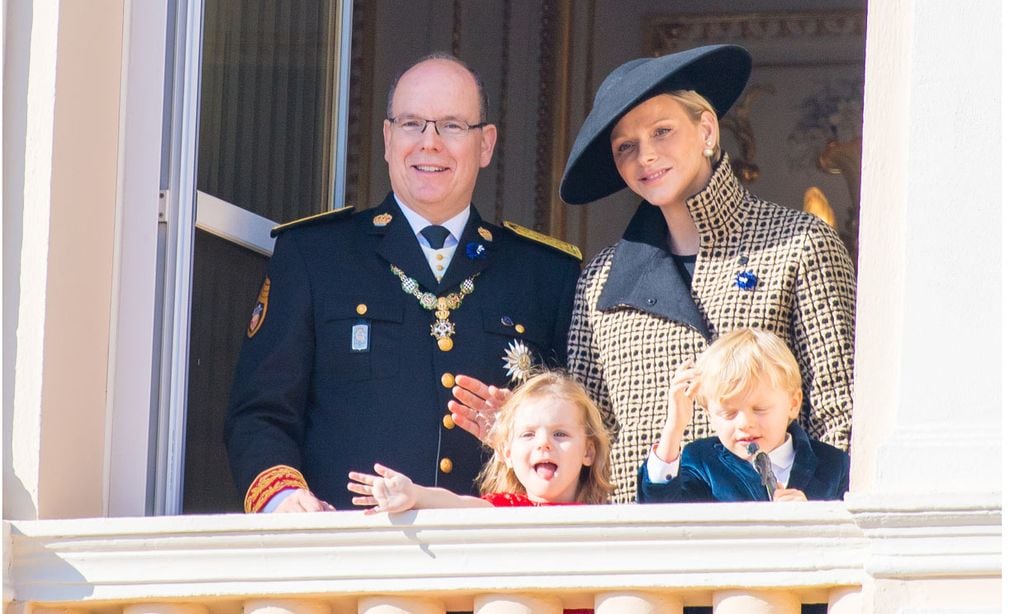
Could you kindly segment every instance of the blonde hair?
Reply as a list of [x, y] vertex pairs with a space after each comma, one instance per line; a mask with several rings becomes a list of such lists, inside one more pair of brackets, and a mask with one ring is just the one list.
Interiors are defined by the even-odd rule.
[[559, 398], [571, 403], [580, 409], [587, 441], [594, 446], [594, 460], [591, 466], [582, 466], [575, 501], [580, 503], [595, 504], [604, 504], [615, 487], [611, 481], [610, 450], [610, 438], [599, 411], [582, 386], [566, 373], [558, 371], [546, 371], [533, 376], [517, 389], [503, 406], [489, 435], [494, 452], [476, 479], [481, 494], [504, 492], [525, 494], [525, 490], [512, 469], [503, 458], [513, 436], [515, 416], [519, 408], [532, 401], [542, 398]]
[[738, 328], [719, 337], [696, 361], [696, 367], [701, 373], [701, 381], [696, 397], [698, 403], [707, 408], [709, 401], [720, 402], [743, 393], [756, 383], [767, 379], [774, 389], [780, 389], [792, 394], [802, 394], [800, 372], [796, 359], [787, 344], [775, 334], [764, 330], [751, 328]]
[[679, 103], [694, 123], [698, 122], [704, 112], [710, 113], [715, 119], [714, 141], [713, 146], [714, 154], [711, 159], [713, 163], [717, 163], [721, 159], [720, 137], [720, 133], [717, 114], [714, 108], [708, 100], [700, 94], [695, 91], [689, 90], [676, 90], [665, 92], [665, 95]]

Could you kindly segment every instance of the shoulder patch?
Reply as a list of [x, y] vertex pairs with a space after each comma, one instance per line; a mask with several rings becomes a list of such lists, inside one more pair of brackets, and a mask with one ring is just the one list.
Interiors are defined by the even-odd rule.
[[542, 244], [567, 254], [582, 262], [582, 254], [579, 248], [572, 244], [544, 234], [529, 228], [509, 221], [504, 221], [503, 226], [514, 233], [528, 240]]
[[272, 238], [284, 231], [294, 228], [337, 219], [343, 219], [351, 215], [354, 211], [354, 206], [347, 206], [340, 209], [336, 209], [306, 217], [295, 220], [275, 226], [271, 231], [270, 235]]

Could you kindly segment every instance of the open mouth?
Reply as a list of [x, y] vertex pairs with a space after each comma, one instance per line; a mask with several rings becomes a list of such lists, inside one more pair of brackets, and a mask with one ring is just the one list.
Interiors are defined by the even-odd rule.
[[413, 165], [414, 169], [420, 172], [431, 173], [440, 173], [448, 171], [449, 167], [430, 165]]
[[533, 470], [542, 478], [548, 480], [553, 478], [558, 467], [556, 464], [548, 462], [542, 462], [534, 465]]
[[641, 177], [640, 181], [644, 183], [649, 183], [654, 182], [666, 175], [669, 169], [662, 169], [657, 171], [650, 173]]

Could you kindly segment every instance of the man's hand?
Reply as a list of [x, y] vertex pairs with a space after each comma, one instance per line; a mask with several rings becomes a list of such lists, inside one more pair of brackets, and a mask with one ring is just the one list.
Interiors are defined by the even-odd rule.
[[273, 513], [317, 512], [322, 511], [335, 511], [334, 506], [327, 502], [319, 499], [309, 490], [301, 489], [297, 489], [286, 497], [273, 511]]
[[455, 399], [448, 402], [448, 409], [452, 414], [455, 424], [472, 434], [484, 443], [489, 444], [489, 434], [498, 412], [511, 395], [510, 390], [486, 384], [472, 377], [459, 374], [456, 378], [456, 385], [452, 391]]
[[353, 505], [372, 506], [365, 510], [367, 514], [371, 514], [384, 512], [395, 513], [411, 509], [416, 505], [418, 488], [407, 476], [378, 463], [374, 465], [374, 470], [378, 475], [373, 475], [356, 472], [350, 472], [349, 477], [352, 481], [347, 485], [348, 490], [361, 496], [352, 497]]

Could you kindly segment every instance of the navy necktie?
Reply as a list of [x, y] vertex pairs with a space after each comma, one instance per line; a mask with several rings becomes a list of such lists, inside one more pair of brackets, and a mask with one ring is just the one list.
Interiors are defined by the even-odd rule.
[[432, 249], [438, 250], [443, 248], [445, 241], [450, 233], [446, 227], [438, 225], [431, 225], [423, 228], [419, 233], [425, 238]]

